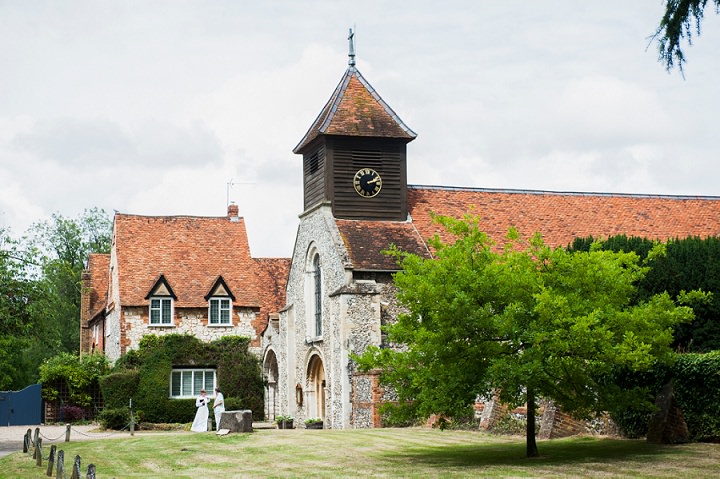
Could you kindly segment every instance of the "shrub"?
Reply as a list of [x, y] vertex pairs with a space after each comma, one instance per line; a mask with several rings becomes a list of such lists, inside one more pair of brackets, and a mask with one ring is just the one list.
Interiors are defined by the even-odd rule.
[[122, 430], [129, 426], [130, 420], [129, 408], [105, 408], [98, 417], [98, 421], [103, 428], [115, 430]]
[[64, 405], [60, 407], [61, 420], [68, 422], [72, 422], [84, 419], [85, 417], [85, 412], [84, 408], [78, 406], [72, 405]]
[[112, 374], [103, 378], [104, 393], [109, 400], [108, 407], [127, 407], [131, 396], [134, 408], [143, 410], [147, 422], [160, 423], [186, 423], [192, 421], [196, 411], [195, 399], [172, 399], [168, 397], [169, 379], [173, 365], [211, 367], [216, 369], [218, 382], [226, 397], [226, 409], [251, 409], [256, 418], [261, 419], [264, 415], [264, 384], [259, 360], [248, 349], [250, 338], [238, 337], [226, 337], [211, 343], [204, 343], [197, 338], [189, 335], [170, 334], [162, 336], [147, 335], [142, 339], [138, 350], [127, 354], [128, 358], [117, 362]]

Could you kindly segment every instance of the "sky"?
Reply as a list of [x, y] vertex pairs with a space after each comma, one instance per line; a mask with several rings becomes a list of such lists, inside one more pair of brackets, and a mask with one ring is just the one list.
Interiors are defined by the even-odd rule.
[[662, 0], [412, 1], [300, 1], [166, 0], [84, 1], [0, 0], [0, 226], [19, 238], [32, 223], [48, 220], [53, 212], [75, 219], [86, 209], [146, 215], [225, 216], [229, 201], [237, 203], [245, 220], [253, 257], [290, 257], [302, 207], [302, 158], [292, 153], [348, 69], [348, 28], [355, 29], [357, 69], [418, 137], [408, 145], [408, 182], [412, 184], [557, 191], [720, 196], [717, 120], [720, 109], [720, 56], [720, 17], [708, 6], [701, 36], [684, 48], [688, 60], [684, 77], [676, 70], [666, 73], [651, 39], [664, 9]]

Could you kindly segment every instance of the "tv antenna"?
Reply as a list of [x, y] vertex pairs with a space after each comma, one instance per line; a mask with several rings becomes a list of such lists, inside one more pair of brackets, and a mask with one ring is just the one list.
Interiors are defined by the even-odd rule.
[[229, 182], [227, 182], [226, 197], [226, 206], [227, 208], [230, 204], [229, 196], [230, 190], [234, 185], [251, 185], [255, 183], [253, 182], [236, 182], [231, 178]]

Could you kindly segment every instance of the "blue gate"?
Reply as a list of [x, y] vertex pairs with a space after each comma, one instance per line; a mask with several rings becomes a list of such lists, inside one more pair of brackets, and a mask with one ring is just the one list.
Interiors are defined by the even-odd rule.
[[0, 426], [27, 425], [39, 425], [41, 422], [42, 404], [40, 384], [35, 384], [25, 388], [20, 391], [0, 391]]

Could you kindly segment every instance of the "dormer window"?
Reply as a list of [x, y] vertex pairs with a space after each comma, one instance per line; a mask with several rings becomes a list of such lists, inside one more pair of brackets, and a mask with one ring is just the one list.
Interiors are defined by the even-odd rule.
[[232, 316], [234, 296], [221, 275], [214, 282], [205, 298], [208, 302], [208, 326], [232, 326]]
[[150, 325], [159, 326], [167, 326], [172, 325], [172, 316], [173, 306], [171, 297], [153, 297], [150, 301]]
[[231, 325], [231, 316], [232, 304], [229, 297], [214, 297], [210, 298], [209, 311], [209, 325]]
[[176, 297], [166, 278], [162, 274], [150, 290], [145, 299], [149, 300], [149, 326], [160, 326], [165, 327], [174, 326], [174, 313], [173, 308]]

